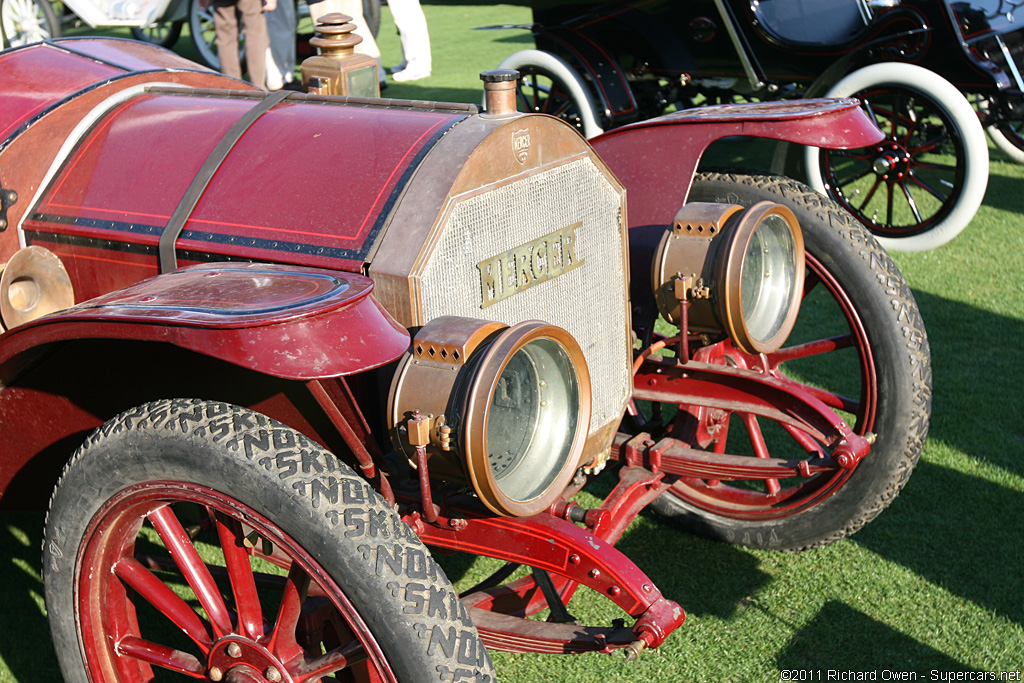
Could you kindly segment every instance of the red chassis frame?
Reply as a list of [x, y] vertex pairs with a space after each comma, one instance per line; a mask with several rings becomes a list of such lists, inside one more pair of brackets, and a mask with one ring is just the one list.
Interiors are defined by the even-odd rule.
[[[409, 336], [372, 298], [373, 281], [355, 273], [358, 262], [338, 270], [319, 270], [293, 264], [262, 266], [281, 287], [281, 306], [237, 316], [228, 310], [224, 280], [255, 266], [217, 265], [174, 270], [78, 307], [17, 328], [0, 336], [0, 387], [30, 367], [39, 352], [69, 340], [146, 340], [194, 351], [273, 379], [297, 381], [307, 388], [302, 401], [287, 393], [260, 404], [261, 410], [292, 424], [325, 444], [345, 443], [366, 475], [427, 545], [486, 556], [533, 567], [535, 574], [500, 586], [486, 583], [462, 596], [487, 646], [498, 650], [573, 653], [627, 648], [631, 656], [661, 643], [685, 618], [679, 605], [661, 595], [654, 583], [614, 546], [631, 520], [678, 477], [772, 479], [813, 474], [823, 468], [853, 469], [870, 447], [817, 398], [763, 366], [759, 370], [645, 357], [636, 365], [635, 398], [715, 406], [770, 417], [808, 434], [832, 451], [800, 461], [758, 460], [700, 450], [672, 438], [655, 443], [645, 434], [618, 434], [611, 457], [625, 462], [618, 484], [598, 509], [584, 510], [568, 500], [587, 483], [582, 474], [547, 513], [525, 518], [494, 517], [469, 497], [445, 499], [422, 476], [420, 492], [391, 492], [381, 451], [350, 392], [345, 376], [394, 361], [407, 349]], [[826, 147], [861, 147], [881, 137], [854, 101], [806, 101], [688, 111], [614, 130], [590, 142], [628, 190], [630, 201], [631, 256], [635, 273], [651, 250], [649, 226], [665, 226], [684, 202], [700, 156], [713, 140], [741, 134]], [[5, 492], [39, 451], [101, 424], [105, 417], [70, 400], [15, 392], [3, 394], [5, 448], [0, 460], [0, 489]], [[630, 627], [587, 628], [572, 623], [564, 605], [581, 584], [609, 598], [637, 621]], [[314, 368], [303, 360], [282, 364], [274, 339], [300, 330], [305, 344], [331, 349], [333, 364]], [[219, 75], [190, 72], [175, 61], [174, 82], [208, 88], [221, 83]], [[195, 285], [188, 306], [167, 300], [156, 304], [172, 277]], [[373, 344], [337, 346], [339, 325], [373, 334]], [[65, 411], [43, 437], [19, 425], [38, 424], [40, 413]], [[288, 300], [286, 282], [310, 282], [309, 295]], [[0, 169], [14, 168], [12, 148], [0, 146]], [[555, 620], [544, 623], [523, 618], [550, 606]], [[29, 202], [7, 207], [13, 226]], [[92, 50], [111, 51], [104, 41], [92, 41]], [[27, 100], [26, 121], [39, 114]], [[238, 88], [238, 82], [224, 78], [222, 87]]]

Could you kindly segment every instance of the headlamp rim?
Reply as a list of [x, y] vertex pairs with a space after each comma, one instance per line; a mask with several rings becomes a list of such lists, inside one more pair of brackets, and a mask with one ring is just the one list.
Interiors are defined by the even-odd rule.
[[[728, 335], [743, 352], [758, 354], [774, 352], [783, 345], [795, 326], [803, 294], [805, 271], [805, 255], [804, 242], [798, 219], [791, 209], [783, 205], [764, 200], [752, 206], [740, 215], [737, 220], [722, 237], [728, 241], [721, 245], [717, 257], [718, 282], [724, 285], [720, 300], [720, 319]], [[754, 337], [747, 328], [742, 311], [742, 278], [746, 255], [751, 239], [762, 222], [771, 215], [781, 216], [786, 222], [793, 238], [795, 259], [794, 268], [794, 283], [788, 303], [788, 309], [777, 333], [768, 339], [761, 340]]]
[[[463, 426], [460, 440], [467, 474], [480, 499], [491, 511], [504, 516], [530, 516], [546, 510], [555, 501], [571, 480], [581, 458], [589, 429], [591, 413], [591, 379], [583, 352], [575, 338], [562, 328], [539, 321], [526, 321], [505, 329], [484, 351], [484, 355], [476, 365], [473, 377], [463, 395]], [[546, 339], [555, 342], [567, 355], [575, 374], [579, 395], [579, 415], [568, 453], [552, 483], [540, 494], [526, 501], [515, 500], [504, 494], [491, 472], [487, 439], [487, 426], [489, 421], [491, 401], [499, 379], [510, 361], [521, 349], [533, 342]]]

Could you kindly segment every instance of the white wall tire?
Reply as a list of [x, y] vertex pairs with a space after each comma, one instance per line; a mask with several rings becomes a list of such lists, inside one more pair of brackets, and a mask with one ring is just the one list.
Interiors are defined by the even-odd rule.
[[1024, 164], [1024, 121], [1009, 121], [999, 124], [988, 126], [986, 131], [997, 149], [1001, 151], [1012, 161], [1019, 164]]
[[[937, 248], [955, 238], [972, 220], [984, 198], [988, 177], [988, 149], [984, 131], [971, 105], [957, 88], [937, 74], [918, 66], [900, 63], [881, 63], [863, 67], [840, 80], [827, 92], [827, 97], [861, 97], [888, 137], [879, 144], [858, 150], [829, 150], [807, 147], [805, 157], [809, 185], [832, 198], [857, 217], [889, 250], [922, 251]], [[955, 163], [948, 162], [948, 154], [955, 156]]]
[[575, 127], [588, 139], [603, 133], [594, 99], [579, 74], [562, 59], [550, 53], [534, 49], [529, 49], [515, 53], [504, 60], [497, 68], [516, 69], [522, 74], [517, 86], [518, 104], [526, 113], [547, 113], [563, 119]]

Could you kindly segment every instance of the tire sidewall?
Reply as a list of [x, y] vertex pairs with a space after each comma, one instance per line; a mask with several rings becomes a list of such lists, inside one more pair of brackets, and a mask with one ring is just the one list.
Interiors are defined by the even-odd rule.
[[[948, 214], [932, 228], [925, 232], [905, 237], [874, 236], [885, 249], [907, 251], [923, 251], [937, 248], [949, 242], [965, 229], [977, 212], [984, 198], [988, 177], [988, 148], [983, 129], [974, 110], [961, 92], [948, 81], [932, 71], [916, 65], [897, 62], [886, 62], [866, 66], [847, 75], [830, 88], [825, 97], [851, 97], [867, 89], [891, 85], [921, 92], [933, 101], [950, 121], [964, 145], [965, 161], [964, 183], [956, 204]], [[831, 195], [826, 187], [821, 164], [821, 149], [808, 146], [805, 150], [805, 165], [809, 185], [820, 194]]]
[[[223, 404], [179, 401], [145, 405], [133, 418], [130, 411], [96, 432], [74, 457], [51, 501], [44, 540], [43, 572], [48, 610], [51, 615], [76, 615], [74, 570], [82, 538], [104, 503], [133, 483], [159, 481], [187, 482], [211, 488], [246, 505], [281, 528], [326, 570], [366, 623], [400, 681], [435, 682], [443, 678], [442, 666], [485, 682], [494, 671], [465, 608], [424, 545], [373, 490], [346, 465], [303, 436], [263, 416]], [[87, 681], [76, 619], [50, 617], [51, 629], [66, 680]], [[216, 413], [211, 424], [225, 436], [223, 440], [205, 438], [202, 429], [185, 434], [174, 426], [197, 405]], [[450, 619], [427, 618], [419, 592], [426, 585], [447, 590], [445, 604], [453, 613]], [[434, 641], [439, 637], [454, 637], [459, 644], [453, 658], [445, 659]], [[408, 559], [399, 575], [382, 558], [384, 553]], [[239, 438], [270, 429], [272, 444], [267, 450], [265, 440]], [[227, 423], [248, 424], [242, 432], [229, 433]], [[385, 521], [384, 526], [369, 524], [370, 513]], [[150, 425], [154, 412], [171, 416]]]

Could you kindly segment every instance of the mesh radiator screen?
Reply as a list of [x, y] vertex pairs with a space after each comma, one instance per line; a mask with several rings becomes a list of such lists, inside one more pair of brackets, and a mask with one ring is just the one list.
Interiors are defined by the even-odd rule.
[[[593, 392], [592, 430], [619, 418], [632, 386], [624, 246], [620, 194], [590, 159], [581, 159], [486, 191], [456, 203], [422, 274], [420, 285], [424, 323], [440, 315], [454, 315], [498, 321], [509, 325], [536, 318], [559, 326], [571, 333], [582, 347], [591, 373]], [[579, 266], [484, 307], [479, 263], [544, 238], [578, 223], [572, 239]]]

